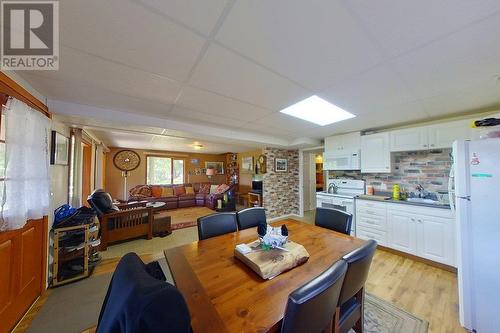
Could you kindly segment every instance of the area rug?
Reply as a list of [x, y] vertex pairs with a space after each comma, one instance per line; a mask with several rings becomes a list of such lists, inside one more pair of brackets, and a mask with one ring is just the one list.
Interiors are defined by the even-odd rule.
[[164, 216], [171, 216], [171, 224], [172, 230], [176, 230], [196, 226], [197, 224], [197, 218], [201, 217], [215, 213], [214, 211], [206, 207], [190, 207], [186, 208], [182, 208], [160, 212], [159, 215]]
[[[88, 328], [96, 325], [101, 307], [111, 278], [111, 273], [93, 277], [65, 286], [53, 289], [46, 302], [29, 327], [28, 332], [37, 333], [50, 333], [57, 332], [78, 333]], [[365, 333], [426, 333], [428, 329], [428, 322], [418, 318], [407, 312], [371, 294], [366, 294], [365, 303]], [[172, 283], [171, 276], [165, 259], [161, 259], [160, 264], [165, 272], [168, 280]]]

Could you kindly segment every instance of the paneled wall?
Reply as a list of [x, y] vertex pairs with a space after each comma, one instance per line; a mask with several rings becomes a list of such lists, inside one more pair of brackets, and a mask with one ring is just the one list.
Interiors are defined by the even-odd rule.
[[[263, 176], [263, 202], [268, 219], [290, 214], [299, 214], [299, 154], [298, 150], [289, 150], [273, 148], [265, 148], [263, 151], [267, 158], [267, 172]], [[288, 160], [288, 172], [275, 172], [275, 158], [284, 158]]]
[[[239, 171], [240, 175], [239, 184], [239, 193], [248, 193], [251, 189], [253, 179], [255, 175], [255, 164], [259, 156], [263, 153], [263, 149], [257, 149], [252, 151], [242, 152], [237, 154], [238, 164], [240, 169]], [[254, 170], [251, 172], [246, 171], [242, 171], [241, 166], [242, 158], [246, 157], [253, 157]]]
[[386, 185], [389, 192], [394, 184], [398, 184], [410, 192], [414, 192], [417, 184], [421, 184], [428, 191], [448, 191], [448, 177], [451, 166], [451, 149], [438, 149], [436, 150], [424, 151], [402, 152], [394, 153], [394, 161], [392, 167], [393, 172], [389, 174], [370, 173], [366, 174], [362, 174], [358, 171], [349, 172], [337, 171], [329, 171], [329, 178], [348, 176], [366, 180], [366, 185], [373, 185], [376, 190], [381, 190], [382, 183]]

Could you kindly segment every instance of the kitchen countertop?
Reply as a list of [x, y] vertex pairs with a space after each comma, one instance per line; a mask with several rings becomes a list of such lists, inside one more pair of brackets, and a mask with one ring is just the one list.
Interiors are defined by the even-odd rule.
[[435, 208], [446, 209], [451, 209], [450, 205], [444, 204], [433, 204], [425, 203], [415, 202], [400, 200], [390, 199], [386, 200], [382, 200], [372, 199], [368, 197], [364, 197], [362, 198], [356, 197], [356, 200], [364, 200], [381, 202], [392, 203], [407, 205], [419, 206]]

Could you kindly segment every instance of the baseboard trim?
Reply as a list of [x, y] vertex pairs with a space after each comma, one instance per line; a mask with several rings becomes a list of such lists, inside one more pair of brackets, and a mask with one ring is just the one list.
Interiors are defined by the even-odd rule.
[[285, 219], [290, 218], [299, 218], [304, 217], [297, 214], [288, 214], [284, 215], [268, 219], [267, 220], [268, 223], [274, 222], [276, 221]]
[[424, 258], [420, 257], [410, 254], [397, 250], [383, 246], [379, 245], [376, 247], [381, 250], [385, 251], [401, 256], [409, 258], [413, 260], [421, 262], [429, 265], [435, 267], [451, 272], [456, 274], [457, 272], [457, 268], [455, 267], [440, 263]]

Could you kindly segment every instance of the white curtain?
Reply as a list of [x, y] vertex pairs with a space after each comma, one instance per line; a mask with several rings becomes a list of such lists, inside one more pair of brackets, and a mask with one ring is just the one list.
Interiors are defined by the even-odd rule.
[[10, 98], [6, 105], [5, 114], [6, 168], [3, 201], [1, 207], [2, 218], [0, 222], [0, 230], [10, 230], [22, 228], [26, 223], [28, 219], [36, 219], [48, 214], [49, 208], [49, 164], [48, 137], [50, 126], [50, 120], [44, 115], [18, 100]]

